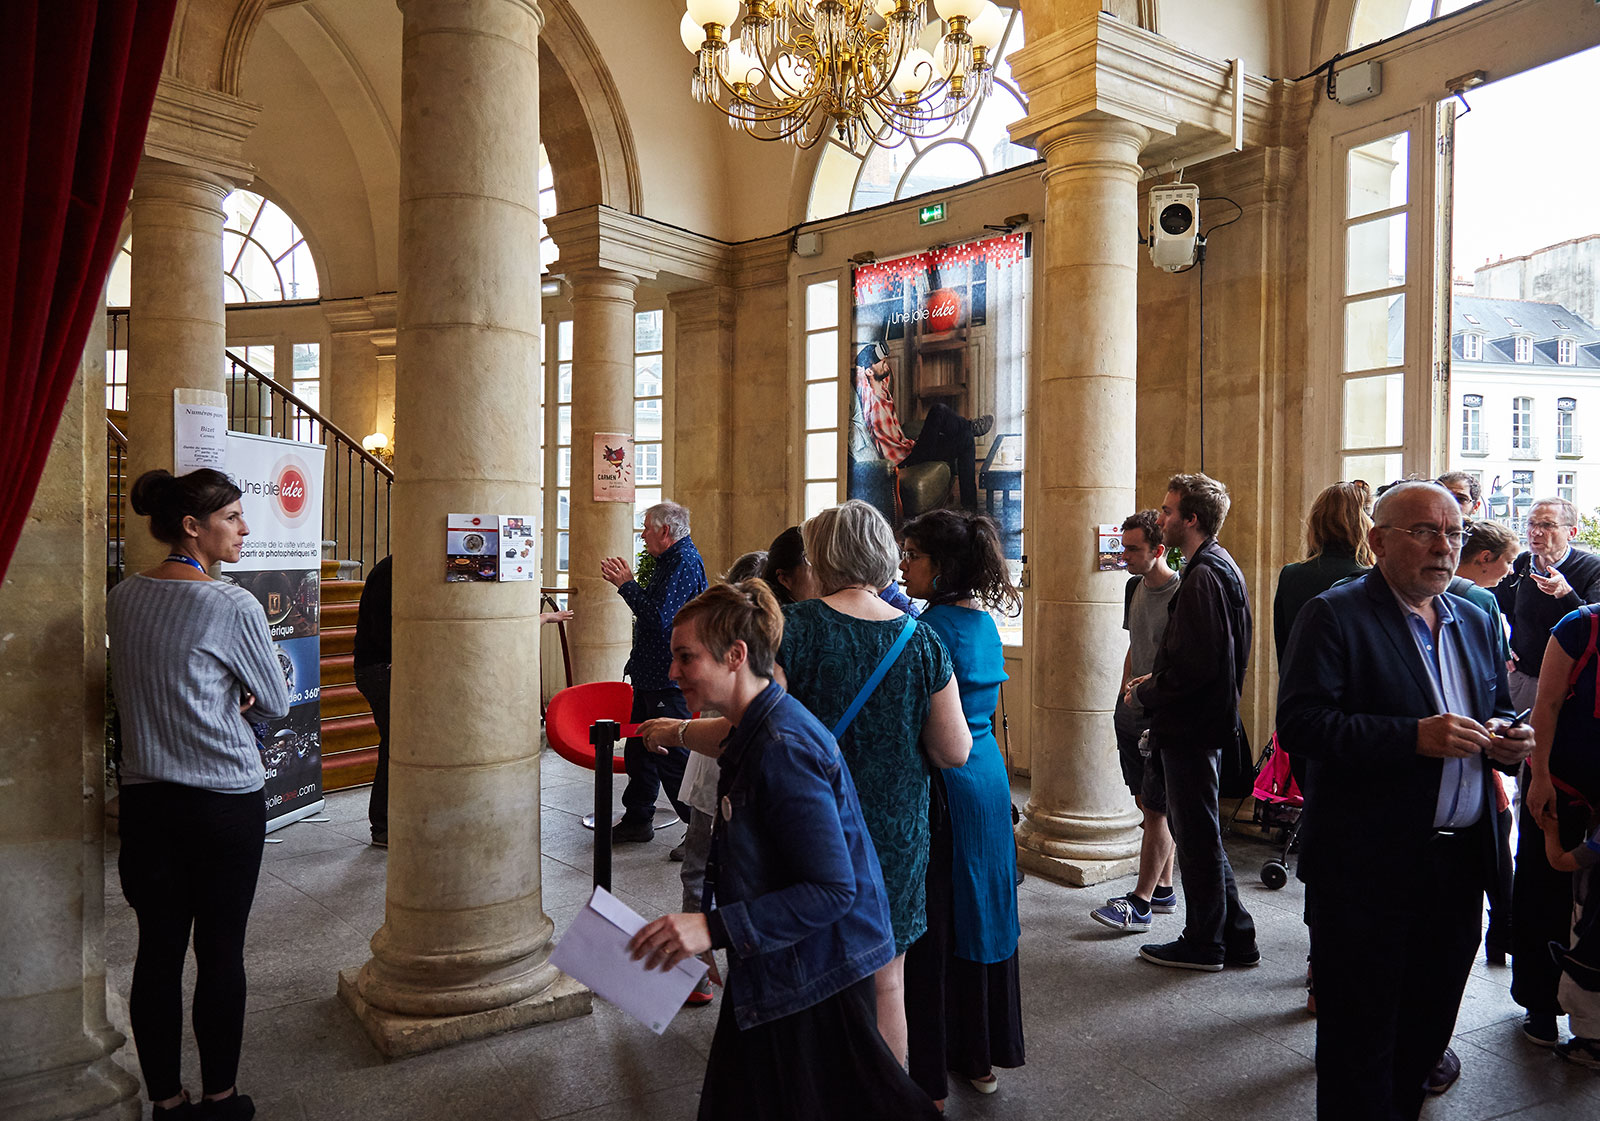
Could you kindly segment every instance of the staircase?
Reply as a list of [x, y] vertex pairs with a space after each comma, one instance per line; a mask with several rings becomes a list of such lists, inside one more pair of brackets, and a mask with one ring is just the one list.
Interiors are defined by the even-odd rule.
[[354, 684], [353, 651], [358, 605], [364, 581], [341, 578], [342, 561], [325, 559], [321, 563], [321, 733], [324, 792], [372, 782], [377, 760], [378, 731], [369, 706]]

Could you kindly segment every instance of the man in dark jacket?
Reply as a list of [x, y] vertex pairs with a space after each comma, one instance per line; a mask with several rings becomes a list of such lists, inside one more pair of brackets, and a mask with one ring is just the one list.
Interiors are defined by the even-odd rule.
[[379, 733], [378, 755], [369, 801], [369, 822], [373, 846], [387, 848], [387, 790], [388, 782], [392, 621], [392, 556], [386, 556], [373, 567], [365, 582], [360, 596], [353, 654], [355, 684], [369, 705]]
[[1260, 962], [1253, 920], [1242, 904], [1221, 838], [1219, 783], [1224, 753], [1238, 753], [1241, 731], [1237, 708], [1254, 627], [1241, 571], [1216, 539], [1231, 504], [1225, 485], [1199, 473], [1174, 475], [1161, 508], [1161, 533], [1186, 557], [1183, 579], [1169, 607], [1170, 617], [1150, 674], [1131, 682], [1125, 699], [1151, 710], [1150, 743], [1159, 752], [1167, 786], [1168, 817], [1183, 883], [1187, 919], [1183, 935], [1171, 943], [1143, 945], [1139, 956], [1156, 965], [1211, 972], [1230, 966], [1254, 966]]

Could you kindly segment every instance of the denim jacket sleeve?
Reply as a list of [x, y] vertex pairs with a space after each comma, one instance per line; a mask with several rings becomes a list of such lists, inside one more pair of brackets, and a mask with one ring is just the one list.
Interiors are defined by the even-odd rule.
[[749, 899], [719, 904], [718, 913], [728, 935], [730, 948], [742, 956], [766, 953], [793, 945], [812, 932], [836, 922], [849, 911], [856, 895], [856, 878], [838, 808], [838, 773], [843, 764], [835, 748], [830, 758], [823, 747], [795, 736], [780, 736], [767, 746], [765, 763], [749, 789], [752, 797], [734, 810], [735, 818], [744, 816], [743, 826], [760, 832], [760, 846], [768, 860], [781, 864], [787, 885]]

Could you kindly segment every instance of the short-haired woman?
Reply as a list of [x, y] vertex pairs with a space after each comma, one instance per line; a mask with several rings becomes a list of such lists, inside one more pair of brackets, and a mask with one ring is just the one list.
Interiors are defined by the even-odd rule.
[[875, 1025], [874, 973], [896, 955], [884, 886], [851, 775], [830, 732], [774, 680], [774, 656], [786, 629], [777, 603], [763, 581], [714, 585], [679, 611], [672, 630], [672, 674], [691, 709], [717, 708], [733, 725], [720, 753], [719, 798], [705, 912], [668, 915], [647, 924], [631, 941], [635, 958], [665, 969], [712, 948], [726, 949], [730, 963], [727, 992], [711, 1047], [697, 1115], [702, 1119], [870, 1117], [888, 1119], [937, 1117], [937, 1112], [887, 1048]]
[[938, 1103], [947, 1098], [949, 1070], [966, 1077], [981, 1094], [997, 1089], [994, 1067], [1015, 1068], [1025, 1063], [1018, 961], [1019, 923], [1010, 780], [992, 725], [1000, 688], [1006, 678], [1003, 645], [989, 607], [1016, 614], [1022, 600], [1008, 573], [998, 529], [988, 516], [940, 508], [916, 518], [903, 528], [901, 570], [909, 594], [930, 604], [920, 617], [936, 631], [950, 655], [973, 745], [965, 766], [932, 775], [932, 840], [927, 880], [928, 931], [907, 953], [906, 984], [912, 1078]]
[[[245, 1013], [244, 937], [260, 866], [265, 828], [264, 769], [254, 735], [243, 714], [275, 719], [289, 711], [286, 685], [261, 606], [248, 591], [207, 575], [214, 563], [238, 560], [247, 531], [236, 486], [218, 470], [202, 469], [177, 477], [157, 469], [137, 478], [129, 494], [134, 512], [150, 517], [150, 532], [172, 550], [161, 564], [120, 582], [108, 596], [107, 615], [113, 682], [124, 739], [120, 776], [120, 875], [123, 891], [138, 920], [139, 938], [129, 1002], [132, 1029], [155, 1118], [249, 1119], [255, 1107], [235, 1089]], [[203, 1101], [192, 1105], [181, 1081], [182, 979], [192, 928], [197, 970], [192, 1019], [201, 1063]]]

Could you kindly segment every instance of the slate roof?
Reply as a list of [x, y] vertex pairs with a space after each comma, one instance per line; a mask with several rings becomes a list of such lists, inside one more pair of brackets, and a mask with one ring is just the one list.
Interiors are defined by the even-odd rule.
[[[1562, 369], [1600, 370], [1600, 332], [1581, 316], [1559, 304], [1533, 301], [1455, 296], [1452, 310], [1452, 360], [1466, 364], [1516, 365]], [[1514, 345], [1517, 336], [1529, 336], [1533, 341], [1532, 363], [1514, 363]], [[1464, 358], [1463, 337], [1470, 332], [1482, 335], [1484, 339], [1481, 359]], [[1557, 360], [1558, 340], [1571, 337], [1576, 343], [1575, 364], [1562, 366]]]

